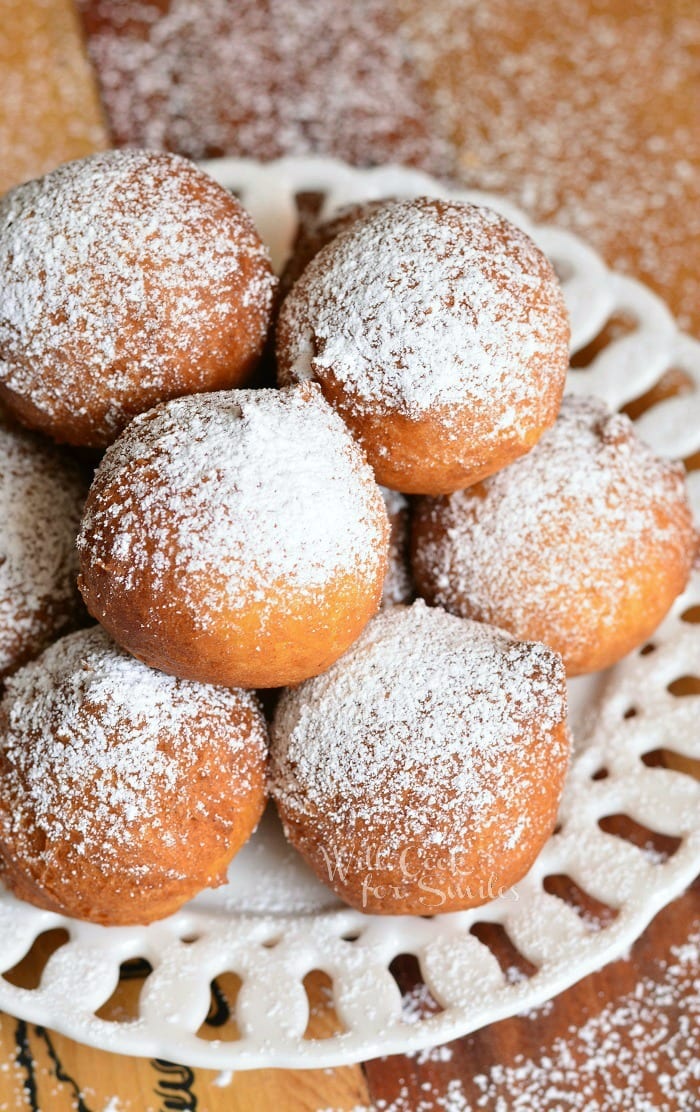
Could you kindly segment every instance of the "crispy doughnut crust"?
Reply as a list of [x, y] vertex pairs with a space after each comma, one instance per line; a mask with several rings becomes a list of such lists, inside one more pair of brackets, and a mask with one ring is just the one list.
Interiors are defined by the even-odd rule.
[[41, 178], [20, 186], [0, 200], [0, 266], [3, 276], [3, 297], [0, 303], [0, 399], [18, 420], [63, 442], [102, 448], [111, 443], [133, 416], [173, 396], [241, 385], [250, 377], [261, 355], [270, 322], [275, 284], [268, 255], [249, 217], [235, 197], [186, 159], [151, 151], [125, 150], [102, 153], [62, 166]]
[[681, 465], [657, 457], [638, 438], [628, 417], [612, 413], [596, 398], [566, 397], [557, 423], [528, 455], [508, 469], [469, 489], [443, 498], [418, 500], [412, 526], [412, 567], [419, 595], [461, 616], [495, 623], [518, 637], [542, 641], [563, 655], [568, 676], [597, 671], [611, 666], [650, 637], [686, 585], [698, 544]]
[[319, 878], [348, 903], [363, 911], [381, 914], [430, 914], [479, 906], [510, 888], [526, 873], [553, 828], [569, 759], [565, 678], [561, 658], [543, 645], [519, 642], [491, 627], [464, 621], [419, 601], [411, 607], [393, 607], [375, 618], [349, 652], [321, 676], [284, 693], [276, 709], [271, 734], [271, 787], [288, 839], [300, 851]]
[[147, 668], [114, 646], [104, 631], [97, 627], [65, 637], [10, 679], [0, 710], [0, 869], [4, 883], [19, 897], [41, 908], [106, 925], [145, 923], [168, 916], [203, 888], [225, 883], [228, 863], [257, 826], [266, 798], [266, 727], [260, 706], [251, 694], [183, 682]]
[[282, 390], [232, 391], [174, 400], [136, 419], [104, 457], [90, 492], [78, 543], [81, 566], [79, 585], [89, 610], [122, 646], [150, 665], [189, 679], [237, 687], [275, 687], [298, 682], [325, 669], [354, 641], [379, 606], [387, 563], [389, 527], [382, 495], [361, 452], [314, 384]]
[[310, 261], [284, 301], [275, 329], [279, 382], [314, 378], [362, 445], [380, 484], [405, 493], [442, 494], [473, 484], [527, 452], [554, 421], [560, 405], [568, 363], [569, 326], [563, 297], [550, 263], [526, 234], [492, 211], [462, 202], [420, 198], [386, 204], [336, 234]]

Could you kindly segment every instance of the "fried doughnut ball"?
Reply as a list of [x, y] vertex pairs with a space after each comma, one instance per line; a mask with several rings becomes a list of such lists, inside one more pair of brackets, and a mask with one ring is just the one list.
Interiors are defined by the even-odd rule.
[[257, 699], [250, 693], [181, 681], [151, 669], [118, 648], [98, 626], [67, 636], [9, 679], [0, 708], [0, 875], [11, 892], [39, 907], [106, 925], [144, 923], [167, 916], [202, 889], [225, 883], [228, 863], [255, 828], [264, 808], [267, 743], [266, 725]]
[[564, 301], [552, 266], [528, 236], [494, 211], [462, 202], [424, 198], [388, 204], [341, 232], [314, 257], [283, 303], [275, 331], [279, 382], [315, 379], [361, 443], [381, 485], [407, 493], [444, 494], [476, 482], [527, 452], [557, 417], [567, 372], [569, 329]]
[[135, 150], [101, 153], [60, 167], [42, 178], [17, 187], [0, 201], [0, 270], [4, 290], [0, 299], [0, 399], [20, 421], [65, 442], [99, 448], [111, 443], [131, 418], [161, 400], [185, 394], [240, 385], [249, 377], [262, 351], [269, 325], [275, 286], [268, 255], [249, 218], [236, 199], [196, 166], [174, 155]]
[[510, 888], [527, 872], [554, 826], [570, 753], [564, 669], [559, 655], [541, 644], [519, 642], [493, 627], [464, 621], [421, 602], [384, 611], [372, 621], [355, 645], [326, 673], [282, 694], [271, 729], [271, 789], [287, 836], [321, 880], [349, 904], [363, 911], [384, 914], [431, 914], [479, 906]]
[[2, 523], [0, 534], [0, 680], [40, 652], [54, 639], [77, 622], [82, 609], [76, 585], [77, 557], [75, 542], [88, 485], [76, 464], [51, 445], [28, 433], [5, 422], [0, 415], [0, 516]]
[[105, 455], [90, 492], [78, 544], [81, 564], [80, 588], [88, 608], [121, 645], [148, 664], [186, 678], [236, 687], [275, 687], [298, 682], [325, 669], [350, 646], [379, 606], [387, 563], [388, 523], [381, 493], [360, 450], [317, 386], [309, 384], [284, 390], [230, 391], [173, 400], [135, 419]]
[[410, 569], [409, 553], [410, 533], [410, 513], [408, 499], [399, 493], [385, 488], [380, 488], [383, 496], [390, 526], [390, 536], [387, 571], [382, 596], [382, 607], [391, 606], [410, 602], [415, 596]]
[[528, 456], [476, 486], [446, 498], [419, 500], [414, 517], [412, 541], [413, 570], [419, 594], [458, 615], [496, 624], [518, 637], [543, 641], [562, 655], [569, 675], [598, 671], [612, 665], [650, 637], [686, 584], [697, 544], [681, 466], [659, 458], [637, 437], [631, 421], [594, 398], [566, 396], [558, 421]]
[[330, 243], [336, 236], [350, 227], [358, 220], [373, 214], [381, 208], [393, 202], [393, 198], [386, 198], [354, 203], [340, 208], [332, 215], [324, 219], [315, 214], [302, 216], [292, 252], [280, 276], [279, 290], [280, 298], [284, 298], [301, 275], [308, 264], [326, 244]]

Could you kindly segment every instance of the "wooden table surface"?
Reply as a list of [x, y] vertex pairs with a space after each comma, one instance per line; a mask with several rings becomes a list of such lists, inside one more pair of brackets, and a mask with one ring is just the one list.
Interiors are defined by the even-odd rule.
[[[689, 329], [700, 335], [700, 96], [698, 90], [700, 11], [693, 0], [534, 0], [397, 0], [390, 6], [413, 53], [432, 113], [430, 123], [453, 145], [455, 174], [471, 184], [507, 192], [535, 215], [561, 222], [584, 234], [613, 263], [646, 279], [660, 291]], [[688, 1110], [700, 1107], [700, 885], [696, 885], [655, 919], [628, 957], [601, 970], [538, 1011], [500, 1023], [441, 1049], [330, 1071], [254, 1071], [227, 1078], [166, 1063], [126, 1059], [87, 1049], [44, 1029], [0, 1015], [0, 1110], [41, 1109], [45, 1112], [163, 1112], [167, 1109], [258, 1110], [378, 1109], [382, 1112], [460, 1112], [473, 1108], [498, 1110]], [[0, 0], [0, 191], [61, 161], [109, 145], [109, 136], [71, 0]], [[312, 1004], [311, 1036], [330, 1030], [335, 1022], [322, 977], [307, 985]], [[411, 962], [402, 962], [394, 971], [415, 1013], [432, 1005]], [[116, 1015], [129, 1011], [138, 992], [141, 972], [136, 966], [113, 1003]], [[36, 953], [11, 975], [23, 984], [37, 975], [47, 954]], [[220, 1034], [221, 1004], [236, 986], [224, 985], [210, 1015], [212, 1035]]]

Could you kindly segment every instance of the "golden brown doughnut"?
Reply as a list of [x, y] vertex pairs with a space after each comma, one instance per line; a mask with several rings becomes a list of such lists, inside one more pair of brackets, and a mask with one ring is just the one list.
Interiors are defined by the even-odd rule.
[[248, 379], [262, 351], [269, 324], [275, 284], [266, 250], [238, 200], [186, 159], [145, 151], [113, 151], [69, 163], [34, 181], [21, 185], [0, 200], [0, 271], [4, 290], [0, 303], [0, 398], [20, 421], [61, 441], [100, 448], [110, 443], [133, 416], [172, 396], [239, 385]]
[[263, 714], [253, 694], [182, 681], [150, 669], [119, 649], [99, 626], [68, 635], [10, 678], [0, 708], [0, 875], [10, 891], [38, 907], [107, 925], [143, 923], [169, 915], [201, 889], [225, 883], [228, 863], [254, 830], [264, 807], [267, 734]]
[[354, 641], [379, 606], [387, 560], [388, 522], [381, 493], [361, 452], [316, 385], [307, 384], [282, 390], [232, 391], [178, 398], [136, 418], [104, 456], [90, 492], [78, 544], [81, 568], [80, 587], [88, 608], [122, 646], [150, 665], [189, 679], [239, 687], [275, 687], [298, 682], [328, 667]]
[[364, 448], [380, 484], [408, 493], [444, 494], [478, 481], [528, 451], [557, 417], [568, 364], [569, 329], [564, 301], [551, 265], [525, 233], [491, 210], [462, 202], [423, 198], [389, 204], [340, 233], [313, 258], [285, 300], [275, 329], [279, 382], [315, 379]]
[[529, 455], [476, 486], [445, 498], [419, 500], [414, 517], [412, 543], [413, 571], [419, 594], [459, 615], [496, 624], [520, 638], [541, 640], [562, 654], [569, 676], [607, 668], [649, 638], [687, 583], [697, 541], [680, 465], [658, 458], [637, 436], [630, 420], [594, 398], [566, 396], [556, 424]]
[[336, 236], [353, 225], [356, 221], [372, 214], [385, 205], [393, 202], [394, 198], [387, 198], [354, 203], [343, 207], [326, 219], [319, 219], [315, 215], [302, 216], [292, 252], [280, 276], [279, 291], [280, 299], [284, 298], [301, 275], [308, 264], [326, 244], [330, 243]]
[[22, 429], [7, 424], [0, 415], [0, 616], [0, 680], [40, 652], [54, 639], [76, 622], [82, 610], [76, 585], [77, 557], [75, 542], [88, 485], [74, 461], [64, 456], [54, 447]]
[[478, 906], [506, 891], [527, 872], [553, 828], [569, 758], [564, 669], [559, 655], [541, 644], [519, 642], [492, 627], [464, 621], [419, 601], [411, 607], [394, 607], [376, 616], [353, 647], [324, 674], [282, 694], [271, 730], [271, 787], [288, 839], [301, 852], [319, 878], [355, 908], [379, 914], [431, 914]]

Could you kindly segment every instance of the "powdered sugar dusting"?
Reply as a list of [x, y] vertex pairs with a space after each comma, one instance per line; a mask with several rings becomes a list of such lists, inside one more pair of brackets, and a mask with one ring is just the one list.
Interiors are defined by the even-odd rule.
[[[560, 657], [540, 644], [516, 642], [496, 629], [462, 620], [421, 603], [386, 610], [373, 620], [353, 647], [324, 674], [284, 693], [272, 725], [272, 793], [286, 812], [297, 816], [320, 814], [346, 836], [356, 827], [385, 832], [389, 850], [421, 838], [426, 845], [460, 846], [470, 822], [485, 826], [503, 814], [503, 799], [527, 812], [538, 794], [549, 787], [531, 774], [532, 764], [523, 754], [532, 746], [546, 762], [566, 761], [566, 745], [552, 735], [566, 717], [564, 675]], [[520, 752], [518, 775], [513, 776], [513, 748]]]
[[646, 1111], [688, 1112], [697, 1107], [696, 1095], [700, 1086], [700, 983], [697, 976], [700, 965], [700, 933], [696, 929], [683, 945], [672, 948], [662, 982], [649, 975], [640, 979], [632, 991], [609, 1003], [577, 1028], [571, 1028], [566, 1037], [556, 1038], [547, 1053], [532, 1059], [518, 1054], [513, 1064], [492, 1066], [488, 1073], [475, 1075], [474, 1084], [480, 1093], [472, 1108], [558, 1108], [581, 1112], [616, 1112], [624, 1108]]
[[[36, 868], [62, 868], [60, 854], [70, 844], [74, 853], [98, 859], [105, 874], [130, 867], [135, 877], [148, 871], [149, 865], [127, 851], [133, 842], [140, 846], [147, 832], [165, 856], [187, 832], [171, 829], [162, 817], [177, 797], [198, 795], [193, 818], [220, 817], [219, 782], [207, 804], [207, 777], [220, 775], [223, 749], [235, 757], [245, 749], [262, 762], [267, 736], [263, 717], [253, 694], [179, 680], [144, 665], [117, 647], [99, 626], [67, 636], [9, 679], [0, 712], [0, 762], [2, 766], [0, 829], [4, 843], [14, 846], [15, 856]], [[229, 798], [250, 789], [243, 779], [226, 778]]]
[[51, 447], [21, 430], [9, 427], [0, 421], [0, 518], [3, 524], [0, 533], [0, 676], [42, 650], [52, 636], [59, 634], [78, 614], [79, 602], [75, 581], [77, 570], [75, 544], [86, 487], [77, 467]]
[[[127, 593], [145, 580], [163, 608], [185, 606], [203, 628], [222, 610], [246, 608], [252, 599], [276, 610], [284, 603], [284, 595], [313, 597], [338, 574], [378, 573], [386, 557], [386, 514], [372, 472], [341, 421], [314, 385], [283, 390], [230, 391], [173, 400], [136, 419], [106, 454], [94, 481], [78, 543], [82, 559], [108, 562], [114, 583]], [[172, 595], [173, 574], [177, 583], [177, 598]]]
[[415, 596], [409, 565], [409, 556], [408, 552], [410, 511], [408, 499], [402, 494], [384, 487], [380, 487], [391, 527], [388, 565], [382, 596], [382, 606], [390, 606], [409, 602]]
[[335, 376], [360, 412], [396, 412], [414, 420], [435, 409], [468, 403], [478, 409], [494, 408], [495, 435], [515, 426], [539, 407], [536, 365], [547, 378], [563, 380], [566, 371], [568, 330], [563, 300], [550, 264], [531, 240], [493, 211], [462, 203], [420, 199], [390, 204], [341, 233], [315, 256], [283, 304], [278, 327], [278, 354], [282, 378]]
[[[424, 499], [419, 508], [413, 567], [419, 587], [439, 604], [517, 629], [527, 627], [527, 615], [544, 614], [554, 643], [570, 643], [577, 633], [586, 638], [591, 621], [614, 624], [619, 605], [636, 586], [631, 574], [647, 561], [652, 547], [670, 561], [688, 562], [690, 523], [682, 467], [657, 456], [635, 436], [628, 417], [612, 413], [598, 399], [566, 396], [557, 422], [529, 454], [482, 483], [483, 497], [468, 490], [437, 500]], [[439, 536], [430, 535], [430, 523], [439, 523]], [[601, 594], [609, 605], [601, 607]]]
[[64, 165], [43, 178], [18, 187], [0, 200], [0, 263], [4, 290], [0, 306], [0, 382], [47, 415], [84, 414], [94, 426], [92, 443], [107, 443], [134, 413], [163, 398], [207, 386], [209, 370], [227, 362], [231, 334], [241, 331], [252, 353], [261, 350], [267, 329], [275, 284], [266, 252], [247, 214], [219, 185], [184, 159], [150, 152], [109, 152]]
[[[647, 0], [619, 3], [608, 0], [486, 0], [397, 0], [404, 32], [410, 39], [418, 68], [430, 83], [438, 130], [456, 144], [459, 176], [468, 186], [507, 195], [537, 220], [554, 222], [583, 236], [611, 264], [644, 280], [672, 305], [683, 327], [698, 333], [700, 290], [697, 261], [700, 242], [700, 100], [687, 92], [696, 86], [700, 28], [695, 5], [680, 0], [669, 5]], [[675, 213], [684, 213], [680, 234]]]
[[228, 154], [268, 160], [286, 154], [326, 153], [357, 164], [394, 162], [419, 165], [437, 172], [449, 163], [446, 146], [432, 133], [424, 96], [393, 11], [381, 0], [269, 0], [206, 0], [171, 0], [166, 6], [153, 0], [82, 0], [89, 49], [96, 67], [106, 108], [116, 142], [173, 150], [197, 158]]
[[314, 256], [341, 232], [352, 226], [357, 220], [370, 215], [386, 204], [395, 202], [395, 198], [385, 198], [352, 203], [336, 209], [332, 216], [322, 220], [318, 212], [304, 211], [303, 206], [299, 214], [300, 220], [292, 252], [280, 277], [280, 294], [286, 295]]
[[[580, 997], [593, 1012], [528, 1053], [508, 1050], [509, 1037], [496, 1041], [508, 1055], [508, 1061], [492, 1061], [486, 1070], [474, 1072], [474, 1065], [484, 1056], [494, 1058], [487, 1037], [473, 1036], [461, 1042], [406, 1055], [408, 1062], [393, 1061], [394, 1070], [370, 1073], [370, 1086], [384, 1095], [375, 1097], [371, 1106], [354, 1105], [353, 1112], [535, 1112], [694, 1112], [700, 1076], [700, 930], [693, 929], [685, 942], [670, 948], [666, 956], [649, 972], [639, 976], [631, 989], [598, 1005], [592, 994]], [[531, 1025], [516, 1038], [531, 1045], [538, 1035]], [[557, 1000], [549, 1002], [548, 1009], [557, 1014]], [[323, 1112], [342, 1112], [338, 1107], [327, 1108]], [[430, 1063], [430, 1070], [415, 1070], [420, 1067]]]

